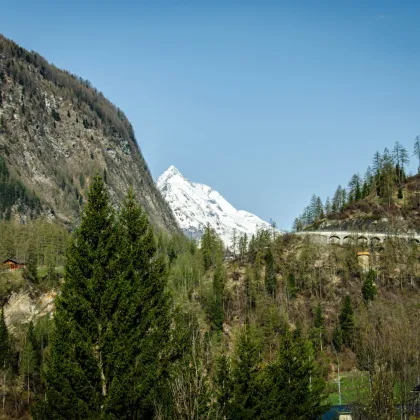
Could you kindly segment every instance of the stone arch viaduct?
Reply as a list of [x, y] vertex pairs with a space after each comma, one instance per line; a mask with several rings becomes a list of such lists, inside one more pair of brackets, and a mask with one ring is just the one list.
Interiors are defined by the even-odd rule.
[[398, 234], [380, 233], [370, 232], [328, 231], [305, 231], [301, 232], [296, 232], [297, 235], [304, 236], [309, 236], [314, 242], [322, 244], [335, 244], [344, 245], [349, 244], [372, 245], [379, 245], [388, 239], [392, 239], [396, 238], [405, 240], [420, 244], [420, 234], [415, 233], [411, 234]]

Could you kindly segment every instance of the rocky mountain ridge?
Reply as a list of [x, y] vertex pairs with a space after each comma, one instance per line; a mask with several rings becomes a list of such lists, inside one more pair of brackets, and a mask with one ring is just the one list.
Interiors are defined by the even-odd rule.
[[[103, 176], [108, 186], [112, 202], [116, 205], [124, 196], [129, 187], [133, 187], [140, 201], [154, 224], [168, 231], [174, 231], [178, 229], [174, 216], [156, 188], [146, 162], [135, 138], [133, 129], [123, 112], [112, 104], [87, 81], [79, 78], [50, 64], [37, 53], [27, 51], [0, 35], [0, 170], [0, 200], [3, 204], [0, 208], [0, 219], [15, 217], [34, 217], [40, 213], [67, 225], [74, 226], [86, 199], [90, 180], [97, 173]], [[20, 185], [20, 194], [16, 193], [15, 185]]]
[[252, 235], [260, 228], [268, 228], [270, 225], [255, 215], [246, 211], [236, 209], [219, 193], [207, 185], [191, 182], [184, 177], [176, 167], [170, 166], [159, 178], [156, 185], [171, 208], [176, 218], [179, 225], [185, 234], [198, 240], [202, 235], [205, 227], [208, 222], [221, 238], [226, 246], [231, 246], [233, 232], [236, 231], [238, 237], [242, 234]]

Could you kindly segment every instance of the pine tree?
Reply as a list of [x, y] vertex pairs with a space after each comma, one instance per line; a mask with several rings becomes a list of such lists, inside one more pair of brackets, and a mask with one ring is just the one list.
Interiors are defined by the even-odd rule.
[[236, 253], [238, 245], [238, 238], [237, 231], [234, 227], [232, 234], [231, 244], [232, 250], [234, 257], [235, 259], [236, 257]]
[[249, 242], [248, 251], [248, 255], [251, 263], [254, 263], [255, 261], [257, 251], [256, 246], [256, 241], [255, 236], [253, 233]]
[[316, 419], [321, 417], [329, 408], [326, 400], [325, 383], [315, 363], [310, 343], [303, 338], [299, 332], [293, 334], [288, 330], [281, 340], [278, 355], [276, 361], [267, 367], [264, 373], [264, 392], [261, 398], [261, 419]]
[[341, 206], [340, 211], [343, 211], [347, 203], [347, 199], [348, 199], [346, 190], [343, 188], [341, 191]]
[[320, 197], [318, 196], [316, 200], [316, 220], [322, 219], [324, 216], [324, 206]]
[[378, 197], [381, 197], [382, 193], [382, 184], [383, 162], [383, 158], [379, 152], [378, 150], [374, 155], [372, 166], [374, 174], [373, 177], [375, 184], [376, 189], [376, 193]]
[[246, 256], [248, 247], [248, 238], [246, 232], [245, 234], [240, 236], [239, 241], [239, 251], [240, 261], [243, 262]]
[[369, 185], [366, 180], [365, 182], [364, 180], [363, 184], [361, 196], [361, 198], [364, 198], [368, 196], [369, 195], [370, 187], [369, 189]]
[[26, 261], [26, 265], [23, 274], [23, 276], [25, 280], [30, 282], [36, 284], [38, 283], [37, 260], [35, 245], [34, 241], [31, 239], [30, 241], [27, 259]]
[[277, 224], [274, 220], [270, 218], [271, 235], [271, 240], [275, 241], [274, 240], [276, 236], [277, 228]]
[[329, 197], [327, 197], [325, 203], [324, 208], [324, 212], [327, 217], [332, 211], [332, 206], [331, 201]]
[[315, 328], [322, 329], [324, 328], [324, 317], [321, 303], [318, 303], [318, 304], [315, 310], [314, 319], [314, 324]]
[[370, 269], [367, 274], [362, 286], [362, 296], [366, 303], [373, 301], [377, 293], [377, 289], [375, 283], [376, 278], [376, 274], [375, 270], [371, 269]]
[[396, 169], [396, 176], [398, 184], [398, 198], [403, 199], [403, 184], [405, 177], [405, 166], [409, 163], [409, 159], [407, 150], [398, 142], [396, 142], [393, 151], [392, 155], [394, 164]]
[[322, 351], [325, 338], [325, 321], [322, 306], [319, 302], [315, 309], [314, 314], [314, 322], [313, 337], [313, 341], [315, 348]]
[[226, 278], [226, 274], [224, 268], [222, 264], [218, 264], [215, 271], [213, 279], [213, 299], [211, 311], [211, 319], [213, 327], [217, 331], [222, 331], [223, 327], [224, 316], [223, 303], [223, 296], [224, 286]]
[[19, 373], [27, 393], [27, 401], [29, 405], [31, 392], [35, 393], [35, 389], [38, 378], [40, 365], [39, 354], [34, 332], [34, 327], [32, 322], [30, 322], [25, 339], [24, 344], [22, 351], [21, 356], [19, 367]]
[[372, 167], [373, 169], [376, 174], [380, 174], [382, 170], [383, 162], [383, 158], [380, 153], [379, 151], [376, 151], [373, 158]]
[[295, 299], [297, 290], [295, 276], [293, 273], [290, 273], [288, 277], [287, 285], [287, 289], [288, 295], [290, 299]]
[[[372, 169], [370, 166], [368, 166], [365, 173], [364, 180], [364, 197], [366, 197], [371, 191], [372, 187], [374, 183], [374, 177]], [[366, 184], [366, 188], [365, 186]]]
[[240, 333], [235, 346], [230, 381], [232, 385], [230, 393], [230, 398], [227, 403], [227, 418], [234, 420], [253, 419], [256, 417], [260, 394], [258, 376], [258, 367], [260, 363], [260, 349], [258, 344], [254, 337], [253, 331], [250, 327], [246, 326]]
[[0, 370], [2, 385], [2, 407], [4, 410], [6, 399], [7, 383], [10, 373], [12, 366], [12, 349], [8, 331], [5, 321], [4, 316], [4, 309], [2, 309], [0, 313]]
[[165, 357], [165, 344], [169, 339], [170, 318], [169, 313], [170, 301], [166, 291], [167, 272], [164, 256], [158, 252], [154, 238], [154, 233], [147, 216], [135, 199], [133, 192], [129, 191], [128, 195], [123, 204], [118, 223], [118, 254], [117, 267], [122, 267], [115, 284], [109, 282], [102, 298], [107, 326], [103, 333], [103, 369], [107, 396], [103, 410], [110, 418], [122, 419], [127, 418], [152, 418], [154, 413], [154, 403], [159, 397], [168, 366]]
[[304, 225], [302, 219], [301, 215], [300, 217], [296, 218], [295, 219], [292, 226], [292, 230], [295, 232], [299, 232], [303, 230]]
[[420, 135], [417, 135], [415, 139], [414, 150], [413, 155], [417, 158], [419, 162], [418, 169], [418, 173], [420, 173]]
[[265, 279], [265, 284], [266, 290], [268, 294], [274, 297], [276, 293], [277, 289], [277, 281], [275, 267], [274, 257], [271, 249], [270, 247], [265, 258], [266, 262]]
[[53, 245], [51, 245], [47, 247], [45, 254], [45, 262], [47, 266], [47, 280], [50, 287], [54, 286], [57, 282], [58, 280], [58, 276], [56, 270], [56, 252], [52, 246]]
[[304, 210], [301, 218], [303, 226], [307, 226], [312, 224], [314, 220], [313, 220], [310, 208], [307, 205]]
[[232, 397], [233, 391], [232, 375], [230, 369], [229, 361], [227, 356], [223, 353], [221, 356], [216, 359], [215, 368], [214, 378], [214, 382], [216, 390], [216, 396], [219, 409], [220, 413], [223, 418], [229, 414], [229, 404]]
[[357, 201], [361, 199], [362, 197], [362, 193], [361, 186], [362, 182], [359, 174], [354, 174], [351, 179], [349, 183], [349, 197], [351, 197], [350, 201], [352, 200]]
[[253, 273], [251, 269], [247, 269], [246, 274], [245, 272], [244, 288], [246, 303], [247, 310], [251, 310], [255, 308], [256, 302], [256, 290], [255, 279]]
[[340, 327], [340, 325], [336, 325], [333, 332], [332, 341], [333, 346], [336, 351], [339, 352], [341, 351], [343, 344], [343, 336], [342, 331]]
[[165, 369], [162, 356], [168, 338], [169, 322], [169, 301], [165, 292], [166, 272], [163, 256], [157, 254], [153, 232], [147, 218], [130, 193], [124, 204], [117, 224], [101, 179], [96, 176], [89, 192], [89, 198], [80, 228], [76, 232], [68, 252], [64, 283], [61, 295], [58, 299], [54, 318], [55, 328], [50, 347], [50, 354], [45, 371], [46, 399], [36, 405], [33, 415], [35, 419], [153, 418], [154, 405]]
[[383, 153], [382, 160], [382, 169], [380, 186], [381, 192], [381, 197], [385, 198], [388, 202], [388, 205], [391, 205], [393, 196], [396, 178], [395, 173], [395, 168], [392, 156], [387, 148], [385, 148]]
[[352, 304], [350, 296], [347, 294], [343, 301], [342, 308], [339, 317], [340, 324], [340, 328], [342, 333], [343, 344], [350, 346], [352, 345], [352, 342], [354, 330], [354, 313]]
[[103, 335], [106, 328], [105, 309], [101, 303], [108, 284], [116, 282], [116, 268], [117, 238], [114, 218], [102, 180], [96, 176], [89, 192], [89, 199], [79, 228], [75, 233], [67, 255], [67, 264], [65, 270], [65, 280], [60, 297], [57, 299], [54, 320], [55, 327], [50, 346], [50, 353], [45, 372], [46, 396], [45, 401], [39, 401], [34, 410], [34, 419], [49, 419], [100, 418], [107, 394], [107, 384], [104, 369], [104, 346]]
[[261, 279], [261, 273], [262, 267], [261, 269], [262, 263], [262, 256], [260, 251], [258, 250], [256, 254], [254, 266], [254, 275], [257, 286]]
[[310, 201], [309, 208], [310, 224], [316, 221], [319, 215], [319, 206], [318, 197], [314, 194], [313, 194]]
[[217, 235], [216, 231], [207, 224], [205, 228], [203, 236], [201, 238], [201, 250], [203, 257], [203, 261], [205, 271], [206, 270], [222, 261], [223, 257], [223, 243]]
[[337, 212], [341, 211], [342, 207], [342, 189], [341, 185], [339, 185], [336, 190], [333, 196], [331, 209], [333, 213], [337, 213]]

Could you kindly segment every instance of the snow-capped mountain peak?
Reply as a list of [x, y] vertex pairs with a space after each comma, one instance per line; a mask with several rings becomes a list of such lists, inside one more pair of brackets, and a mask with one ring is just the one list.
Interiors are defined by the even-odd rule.
[[238, 236], [245, 233], [249, 236], [253, 234], [260, 228], [268, 228], [269, 224], [253, 214], [242, 210], [237, 210], [219, 193], [207, 185], [191, 182], [184, 177], [177, 168], [172, 165], [158, 178], [157, 186], [163, 196], [171, 208], [182, 230], [188, 235], [197, 239], [201, 237], [207, 222], [214, 229], [222, 239], [226, 246], [230, 246], [234, 230], [236, 230]]
[[158, 187], [160, 183], [162, 185], [163, 185], [168, 182], [171, 178], [178, 177], [182, 178], [184, 181], [185, 179], [179, 171], [175, 166], [171, 165], [159, 178], [157, 182]]

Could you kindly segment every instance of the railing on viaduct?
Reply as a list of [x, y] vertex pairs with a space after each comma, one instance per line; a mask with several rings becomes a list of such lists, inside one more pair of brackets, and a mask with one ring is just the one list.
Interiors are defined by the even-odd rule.
[[348, 244], [373, 245], [382, 243], [387, 240], [396, 238], [414, 242], [420, 244], [420, 234], [416, 233], [410, 234], [394, 234], [386, 233], [364, 232], [334, 231], [302, 231], [300, 232], [296, 232], [297, 235], [306, 236], [310, 236], [315, 242], [323, 244], [338, 244], [343, 245]]

